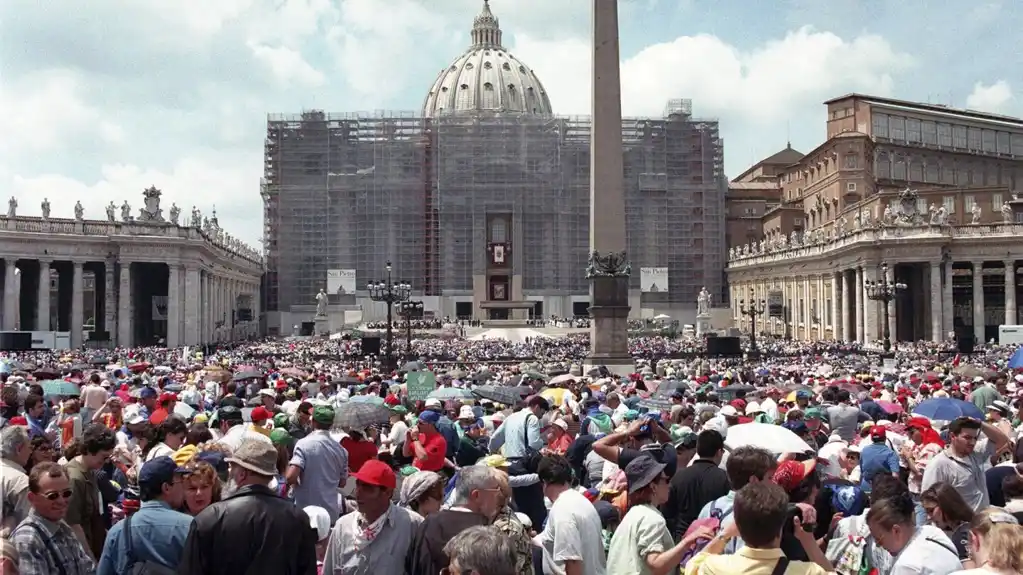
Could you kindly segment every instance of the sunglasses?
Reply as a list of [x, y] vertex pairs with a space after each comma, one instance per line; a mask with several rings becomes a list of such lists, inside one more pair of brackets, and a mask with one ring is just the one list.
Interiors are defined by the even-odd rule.
[[58, 498], [69, 499], [71, 498], [73, 493], [72, 489], [65, 489], [67, 490], [48, 492], [41, 495], [45, 498], [50, 501], [56, 501]]

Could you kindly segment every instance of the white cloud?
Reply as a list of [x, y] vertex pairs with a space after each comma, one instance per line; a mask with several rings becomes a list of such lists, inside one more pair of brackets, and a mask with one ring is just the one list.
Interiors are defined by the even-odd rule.
[[168, 171], [123, 164], [102, 165], [100, 177], [94, 183], [86, 183], [76, 178], [54, 173], [29, 177], [13, 175], [7, 186], [19, 203], [19, 215], [40, 216], [43, 197], [51, 202], [53, 217], [73, 218], [73, 207], [77, 201], [82, 201], [86, 219], [105, 219], [105, 205], [112, 201], [118, 206], [127, 200], [135, 216], [142, 206], [142, 190], [154, 185], [163, 191], [161, 206], [167, 218], [172, 204], [176, 203], [184, 214], [189, 214], [194, 204], [208, 217], [215, 207], [221, 227], [252, 245], [261, 237], [261, 204], [258, 199], [261, 158], [209, 152], [199, 157], [188, 157], [178, 160]]
[[[746, 53], [711, 35], [684, 36], [668, 42], [650, 45], [622, 63], [623, 114], [660, 116], [668, 99], [678, 97], [691, 98], [698, 112], [720, 115], [736, 121], [779, 122], [801, 107], [814, 106], [844, 90], [856, 90], [882, 95], [891, 93], [893, 81], [891, 74], [912, 64], [911, 57], [897, 52], [882, 38], [866, 35], [847, 42], [834, 34], [805, 27]], [[545, 84], [556, 112], [566, 114], [588, 114], [590, 110], [591, 61], [589, 40], [540, 41], [520, 34], [512, 50], [532, 68]]]
[[986, 85], [982, 82], [977, 82], [974, 86], [973, 90], [966, 100], [966, 104], [968, 108], [981, 111], [996, 112], [1004, 110], [1014, 97], [1010, 86], [1005, 80], [1000, 80], [992, 84]]
[[25, 76], [14, 82], [7, 81], [0, 83], [0, 109], [4, 110], [4, 125], [6, 136], [0, 140], [0, 152], [8, 161], [15, 160], [25, 154], [35, 154], [52, 151], [66, 146], [70, 140], [92, 136], [92, 130], [100, 130], [102, 139], [115, 139], [122, 129], [113, 122], [103, 118], [100, 110], [86, 102], [82, 80], [78, 74], [65, 70], [49, 70]]
[[264, 64], [282, 86], [290, 86], [313, 87], [322, 85], [325, 81], [325, 75], [308, 63], [298, 51], [284, 46], [272, 47], [260, 44], [250, 43], [249, 46], [257, 60]]

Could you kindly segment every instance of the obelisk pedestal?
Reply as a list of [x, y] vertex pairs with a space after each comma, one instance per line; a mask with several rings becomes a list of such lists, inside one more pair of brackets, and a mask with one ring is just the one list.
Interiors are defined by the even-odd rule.
[[631, 269], [627, 257], [625, 214], [619, 40], [617, 0], [592, 0], [592, 102], [590, 196], [590, 255], [585, 277], [590, 280], [591, 352], [585, 363], [586, 369], [603, 366], [613, 373], [626, 374], [635, 371], [635, 363], [628, 349], [629, 284]]

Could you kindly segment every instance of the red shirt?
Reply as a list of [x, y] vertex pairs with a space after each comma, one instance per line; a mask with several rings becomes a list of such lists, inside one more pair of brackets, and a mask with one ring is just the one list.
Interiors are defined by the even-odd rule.
[[418, 457], [414, 459], [413, 466], [421, 470], [438, 472], [444, 467], [446, 451], [446, 441], [440, 433], [422, 434], [418, 437], [420, 445], [425, 449], [428, 458], [424, 460], [419, 459]]
[[374, 443], [369, 441], [359, 441], [355, 440], [350, 437], [344, 437], [340, 442], [341, 446], [345, 448], [348, 453], [348, 459], [349, 473], [357, 473], [361, 468], [365, 462], [377, 458], [378, 452]]
[[153, 411], [149, 418], [150, 423], [155, 426], [160, 424], [168, 418], [169, 414], [167, 410], [162, 407], [160, 407]]

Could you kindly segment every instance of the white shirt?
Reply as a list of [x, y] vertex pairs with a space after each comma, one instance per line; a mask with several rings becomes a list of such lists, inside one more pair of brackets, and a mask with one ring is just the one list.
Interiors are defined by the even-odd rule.
[[595, 507], [582, 494], [570, 489], [562, 493], [552, 505], [544, 530], [534, 538], [534, 542], [542, 548], [544, 572], [553, 575], [565, 575], [565, 561], [576, 560], [581, 562], [583, 575], [604, 575], [606, 561], [601, 532], [601, 522]]
[[889, 575], [947, 575], [963, 569], [955, 545], [943, 531], [932, 525], [926, 525], [919, 528], [907, 545], [895, 558]]
[[818, 450], [818, 458], [827, 460], [828, 464], [825, 469], [826, 475], [830, 477], [840, 477], [841, 474], [840, 457], [842, 450], [848, 448], [848, 444], [843, 441], [830, 441]]
[[152, 460], [157, 457], [164, 456], [173, 457], [175, 450], [171, 448], [164, 443], [159, 443], [150, 450], [145, 459], [147, 462]]

